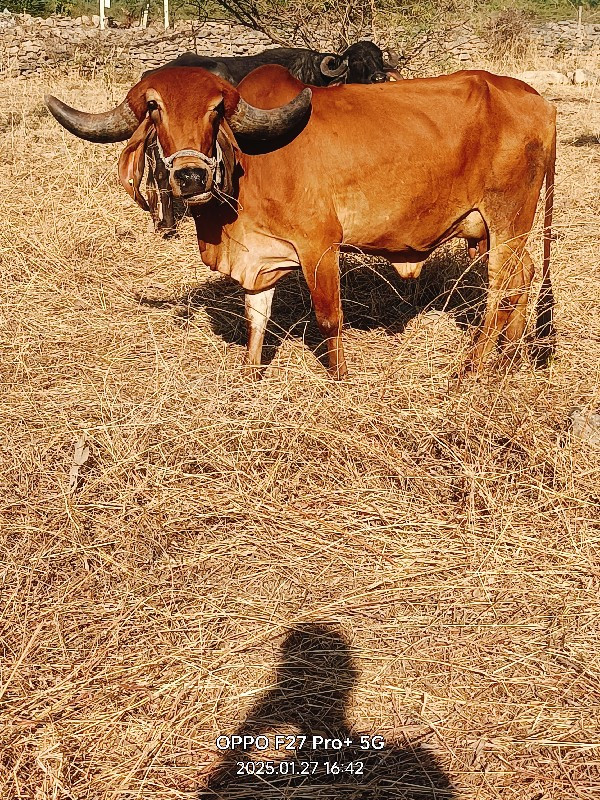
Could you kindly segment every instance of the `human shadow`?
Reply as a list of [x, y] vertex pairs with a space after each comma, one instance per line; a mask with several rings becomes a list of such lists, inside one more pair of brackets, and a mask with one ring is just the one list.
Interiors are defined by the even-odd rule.
[[[250, 710], [234, 735], [241, 738], [241, 743], [231, 737], [220, 737], [221, 757], [204, 782], [197, 800], [255, 800], [293, 797], [302, 800], [393, 800], [449, 800], [456, 797], [455, 790], [431, 751], [418, 741], [386, 742], [375, 732], [362, 732], [352, 729], [347, 719], [348, 700], [358, 676], [351, 650], [343, 636], [330, 624], [302, 624], [291, 631], [284, 641], [274, 687], [265, 691]], [[246, 739], [247, 747], [243, 750], [243, 737], [252, 737], [258, 746], [254, 746]]]
[[[401, 279], [388, 261], [347, 254], [343, 260], [341, 274], [341, 290], [345, 328], [367, 331], [381, 329], [390, 335], [402, 333], [411, 320], [421, 313], [432, 309], [449, 313], [462, 329], [474, 329], [481, 321], [486, 295], [486, 268], [479, 263], [472, 264], [458, 252], [441, 250], [429, 259], [418, 279]], [[300, 338], [322, 361], [326, 355], [326, 347], [317, 326], [308, 289], [300, 272], [289, 275], [278, 283], [263, 350], [263, 364], [270, 363], [283, 340], [289, 337]], [[199, 310], [205, 310], [213, 332], [227, 343], [245, 345], [247, 336], [244, 314], [244, 292], [236, 283], [224, 278], [209, 281], [191, 290], [173, 303], [168, 301], [159, 305], [176, 305], [181, 318], [192, 318]]]

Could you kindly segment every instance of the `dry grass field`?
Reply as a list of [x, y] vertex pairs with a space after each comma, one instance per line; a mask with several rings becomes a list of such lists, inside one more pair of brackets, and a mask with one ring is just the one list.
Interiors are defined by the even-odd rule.
[[[117, 146], [90, 145], [67, 134], [44, 112], [44, 90], [92, 111], [121, 100], [126, 87], [101, 77], [93, 81], [49, 75], [45, 80], [0, 80], [1, 415], [0, 420], [0, 798], [192, 800], [207, 786], [220, 798], [463, 798], [467, 800], [592, 800], [600, 795], [600, 453], [568, 430], [571, 409], [600, 407], [600, 88], [561, 87], [547, 92], [559, 108], [559, 144], [552, 270], [556, 297], [557, 353], [548, 370], [535, 371], [527, 361], [508, 373], [496, 367], [456, 388], [450, 379], [470, 340], [467, 326], [481, 295], [481, 278], [467, 273], [462, 247], [436, 255], [420, 280], [402, 283], [385, 264], [348, 259], [344, 274], [345, 340], [352, 379], [338, 386], [326, 377], [308, 294], [294, 276], [277, 293], [266, 376], [254, 385], [243, 374], [244, 335], [242, 293], [201, 266], [190, 220], [183, 219], [180, 238], [164, 242], [147, 233], [147, 218], [116, 183]], [[386, 748], [368, 753], [364, 776], [279, 778], [234, 776], [235, 754], [218, 754], [214, 739], [220, 734], [305, 732], [384, 735]], [[69, 490], [76, 441], [90, 447], [86, 458]], [[300, 757], [336, 760], [330, 751], [302, 749]], [[541, 264], [540, 228], [531, 236], [534, 259]]]

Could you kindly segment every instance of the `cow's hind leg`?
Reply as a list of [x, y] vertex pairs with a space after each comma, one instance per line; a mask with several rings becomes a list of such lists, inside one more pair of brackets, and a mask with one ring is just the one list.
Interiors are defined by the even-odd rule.
[[272, 301], [275, 287], [261, 291], [255, 292], [247, 291], [245, 295], [245, 311], [248, 335], [248, 339], [246, 363], [249, 369], [250, 376], [255, 379], [259, 378], [262, 371], [261, 366], [262, 350], [266, 329], [271, 313]]
[[520, 340], [524, 332], [528, 295], [533, 273], [533, 263], [525, 247], [525, 237], [510, 239], [496, 236], [489, 253], [488, 267], [489, 287], [485, 315], [483, 325], [476, 339], [467, 368], [479, 369], [497, 342], [500, 335], [503, 331], [506, 339], [513, 344]]
[[529, 292], [535, 269], [529, 253], [524, 247], [519, 258], [519, 269], [517, 269], [513, 278], [510, 297], [514, 300], [503, 334], [505, 345], [505, 360], [512, 362], [516, 357], [519, 345], [522, 341], [526, 325], [527, 307]]
[[335, 245], [327, 249], [317, 257], [301, 257], [302, 269], [310, 291], [319, 329], [325, 340], [327, 347], [329, 372], [334, 379], [341, 379], [347, 376], [347, 368], [343, 349], [342, 338], [343, 313], [341, 303], [339, 264], [339, 251]]
[[467, 239], [467, 245], [469, 260], [474, 261], [477, 259], [484, 259], [487, 253], [488, 246], [487, 238], [477, 239], [471, 238]]
[[478, 240], [471, 238], [467, 239], [468, 255], [470, 260], [473, 261], [478, 257]]

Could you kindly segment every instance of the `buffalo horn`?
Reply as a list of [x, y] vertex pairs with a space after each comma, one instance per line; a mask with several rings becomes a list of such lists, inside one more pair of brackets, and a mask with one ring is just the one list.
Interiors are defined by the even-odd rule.
[[228, 119], [232, 132], [261, 140], [267, 140], [275, 138], [284, 134], [291, 130], [306, 117], [307, 112], [310, 107], [312, 93], [309, 88], [304, 88], [292, 101], [280, 107], [267, 110], [256, 108], [240, 98], [235, 110]]
[[138, 127], [139, 122], [126, 100], [112, 110], [99, 113], [89, 113], [77, 110], [67, 105], [53, 96], [45, 95], [45, 102], [48, 108], [57, 121], [70, 132], [83, 139], [98, 143], [109, 143], [123, 141], [129, 139]]
[[327, 55], [321, 60], [320, 67], [321, 73], [327, 77], [338, 77], [345, 73], [348, 69], [348, 63], [344, 60], [342, 61], [340, 66], [336, 68], [331, 65], [335, 62], [335, 56]]

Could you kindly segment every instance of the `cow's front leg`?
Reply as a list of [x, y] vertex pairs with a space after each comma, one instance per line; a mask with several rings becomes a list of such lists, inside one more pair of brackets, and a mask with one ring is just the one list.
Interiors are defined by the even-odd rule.
[[334, 379], [341, 379], [347, 376], [348, 372], [343, 349], [342, 336], [343, 315], [341, 301], [339, 266], [339, 250], [333, 247], [328, 249], [316, 260], [303, 260], [302, 267], [311, 295], [319, 328], [326, 342], [328, 352], [329, 372]]
[[245, 312], [248, 334], [248, 340], [246, 361], [251, 377], [255, 379], [259, 378], [262, 372], [261, 363], [262, 349], [267, 325], [271, 315], [272, 301], [275, 287], [261, 291], [255, 292], [247, 291], [245, 295]]

